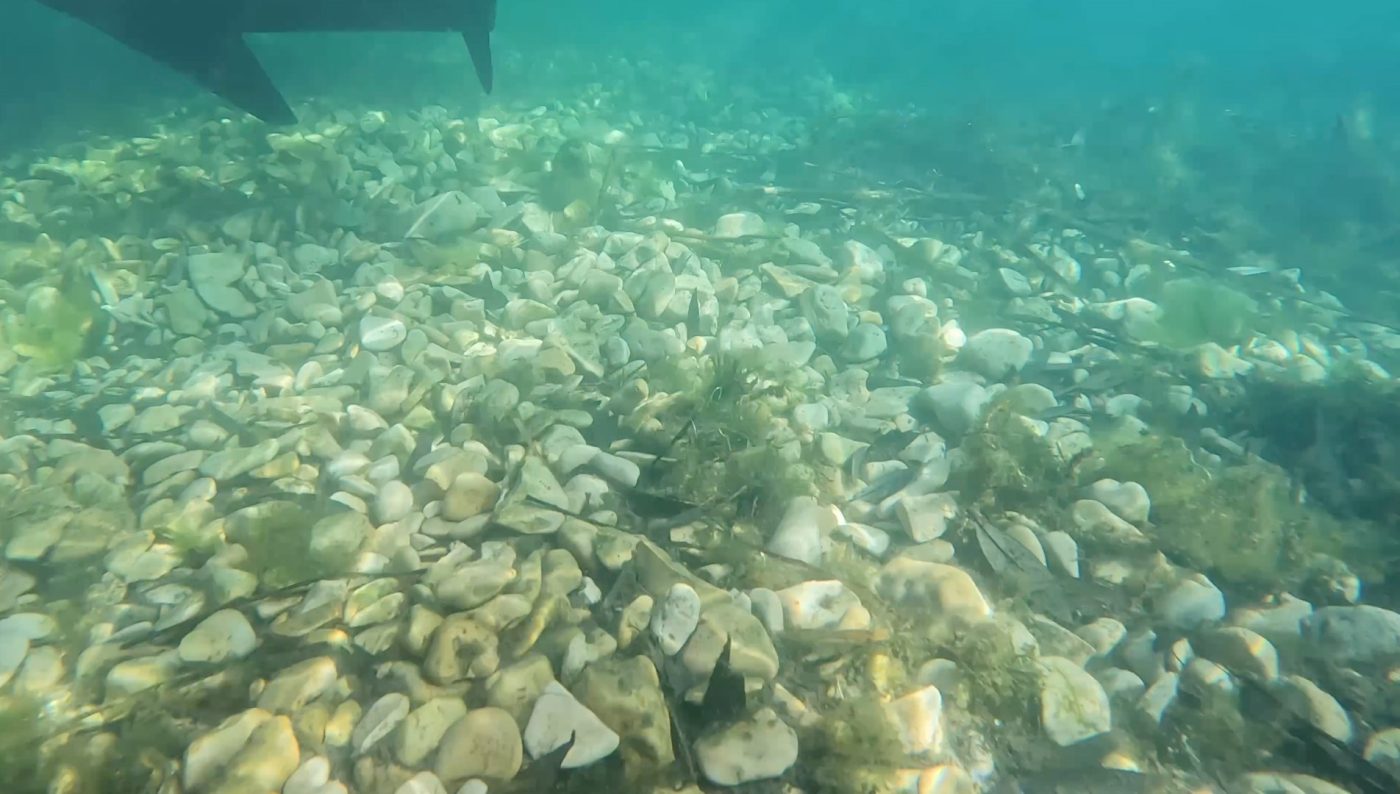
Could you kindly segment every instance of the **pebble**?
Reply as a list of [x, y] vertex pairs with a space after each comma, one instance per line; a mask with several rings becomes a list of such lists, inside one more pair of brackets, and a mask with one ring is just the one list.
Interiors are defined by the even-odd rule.
[[282, 794], [319, 794], [330, 781], [331, 767], [329, 759], [321, 754], [306, 759], [288, 778], [283, 787]]
[[896, 557], [884, 565], [877, 576], [875, 586], [877, 593], [892, 605], [915, 613], [967, 623], [980, 621], [990, 616], [993, 610], [970, 576], [955, 566], [903, 557]]
[[1225, 614], [1225, 602], [1223, 593], [1202, 574], [1193, 574], [1180, 582], [1158, 600], [1155, 610], [1160, 620], [1174, 628], [1187, 631], [1197, 629], [1202, 625], [1222, 619]]
[[1134, 524], [1143, 524], [1147, 521], [1150, 510], [1150, 500], [1146, 489], [1140, 484], [1133, 482], [1121, 482], [1111, 479], [1100, 479], [1089, 487], [1089, 497], [1103, 504], [1124, 520]]
[[1314, 652], [1323, 657], [1339, 663], [1365, 662], [1400, 656], [1400, 613], [1369, 605], [1333, 606], [1318, 609], [1301, 622], [1301, 627], [1304, 637]]
[[228, 717], [212, 730], [198, 737], [186, 747], [182, 769], [182, 779], [185, 789], [193, 791], [201, 790], [218, 776], [238, 752], [248, 743], [253, 731], [273, 718], [270, 713], [257, 708], [246, 710]]
[[970, 335], [960, 355], [973, 370], [992, 380], [999, 380], [1020, 371], [1029, 361], [1035, 347], [1031, 340], [1018, 332], [1010, 329], [992, 328]]
[[924, 543], [942, 536], [948, 529], [951, 523], [957, 516], [959, 511], [955, 495], [950, 493], [934, 493], [914, 495], [899, 495], [895, 508], [896, 514], [907, 535], [917, 543]]
[[1193, 647], [1202, 655], [1222, 665], [1233, 673], [1245, 675], [1264, 682], [1278, 678], [1280, 666], [1279, 654], [1273, 644], [1263, 636], [1246, 628], [1234, 626], [1227, 626], [1201, 633], [1192, 640]]
[[1062, 748], [1110, 731], [1112, 722], [1110, 699], [1101, 684], [1090, 674], [1070, 660], [1055, 656], [1042, 656], [1037, 662], [1041, 671], [1040, 711], [1042, 728], [1048, 738]]
[[247, 256], [234, 252], [191, 254], [186, 260], [186, 269], [195, 293], [210, 308], [234, 318], [242, 319], [252, 317], [257, 311], [256, 306], [246, 298], [240, 290], [232, 285], [243, 277], [247, 267]]
[[940, 689], [930, 684], [913, 691], [888, 703], [885, 708], [899, 735], [903, 751], [917, 759], [931, 762], [939, 759], [945, 753], [945, 738], [942, 717], [943, 701]]
[[759, 236], [767, 234], [766, 224], [760, 216], [751, 212], [737, 212], [724, 215], [717, 219], [713, 234], [716, 238], [725, 239], [733, 239], [751, 236]]
[[803, 630], [859, 630], [869, 627], [870, 615], [861, 604], [858, 597], [840, 580], [820, 581], [808, 581], [780, 590], [776, 594], [782, 606], [783, 616], [780, 625]]
[[573, 735], [574, 743], [563, 759], [562, 768], [570, 769], [586, 766], [601, 760], [616, 751], [621, 738], [558, 682], [551, 681], [544, 689], [535, 704], [523, 733], [524, 746], [532, 758], [538, 759], [561, 746]]
[[668, 656], [672, 656], [679, 652], [698, 626], [701, 612], [701, 600], [696, 591], [687, 584], [679, 582], [671, 586], [666, 596], [651, 613], [650, 630], [662, 652]]
[[373, 512], [376, 522], [381, 525], [396, 522], [406, 517], [413, 510], [414, 502], [412, 490], [405, 484], [396, 480], [391, 480], [378, 487], [373, 508]]
[[253, 628], [244, 615], [237, 610], [225, 609], [214, 613], [203, 620], [180, 641], [178, 648], [181, 660], [190, 663], [219, 664], [227, 661], [245, 658], [252, 653], [257, 644], [257, 638]]
[[673, 740], [668, 706], [659, 675], [651, 660], [644, 656], [633, 656], [625, 659], [613, 656], [590, 665], [583, 671], [574, 689], [579, 700], [621, 736], [620, 753], [625, 767], [630, 770], [639, 770], [663, 768], [674, 762]]
[[919, 395], [919, 400], [930, 408], [942, 429], [955, 436], [961, 436], [974, 426], [993, 397], [992, 393], [979, 384], [968, 381], [950, 380], [924, 389]]
[[408, 716], [411, 706], [409, 698], [402, 693], [391, 693], [383, 696], [374, 702], [362, 715], [351, 736], [351, 745], [355, 755], [361, 755], [367, 752], [397, 727]]
[[708, 780], [719, 785], [732, 786], [779, 777], [796, 763], [799, 747], [797, 733], [779, 718], [773, 709], [764, 707], [750, 717], [699, 738], [695, 743], [695, 755], [701, 771]]
[[1365, 759], [1372, 764], [1387, 772], [1394, 777], [1400, 780], [1400, 728], [1393, 727], [1379, 730], [1370, 736], [1365, 745], [1363, 753]]
[[394, 790], [394, 794], [448, 794], [446, 787], [436, 775], [428, 771], [424, 771], [416, 774], [406, 780]]
[[450, 521], [460, 521], [485, 513], [495, 505], [501, 491], [498, 485], [480, 473], [469, 471], [455, 476], [443, 497], [441, 512], [443, 518]]
[[258, 707], [271, 713], [294, 714], [335, 685], [339, 672], [333, 659], [324, 656], [305, 660], [285, 668], [271, 679], [258, 698]]
[[30, 649], [30, 641], [28, 637], [13, 631], [0, 632], [0, 688], [7, 684], [21, 666]]
[[1353, 734], [1351, 721], [1346, 711], [1336, 699], [1309, 680], [1299, 675], [1287, 675], [1278, 679], [1274, 685], [1274, 690], [1280, 699], [1296, 714], [1311, 722], [1321, 732], [1344, 744], [1349, 743]]
[[443, 735], [439, 744], [434, 769], [438, 777], [449, 785], [468, 778], [481, 778], [509, 780], [517, 774], [523, 764], [523, 745], [520, 731], [511, 714], [502, 709], [488, 706], [471, 710], [451, 724]]
[[[458, 697], [439, 697], [432, 699], [410, 711], [394, 734], [394, 753], [399, 762], [410, 768], [419, 767], [433, 752], [438, 750], [444, 735], [454, 723], [467, 714], [467, 705]], [[438, 777], [448, 780], [439, 767]]]
[[834, 508], [820, 505], [812, 496], [802, 496], [794, 499], [789, 503], [768, 544], [768, 551], [810, 564], [818, 563], [822, 557], [823, 539], [839, 522], [839, 515]]
[[361, 344], [367, 351], [382, 352], [391, 350], [403, 343], [407, 336], [407, 328], [401, 319], [368, 315], [360, 319], [359, 330]]

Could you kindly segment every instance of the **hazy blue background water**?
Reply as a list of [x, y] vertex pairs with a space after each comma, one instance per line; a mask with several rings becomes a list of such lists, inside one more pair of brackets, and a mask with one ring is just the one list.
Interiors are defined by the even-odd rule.
[[[1400, 104], [1400, 5], [1384, 0], [1353, 0], [1337, 3], [1248, 0], [1052, 0], [723, 0], [700, 3], [560, 0], [502, 0], [497, 39], [507, 57], [499, 81], [503, 93], [529, 93], [536, 66], [556, 48], [645, 53], [665, 51], [673, 62], [698, 61], [740, 75], [758, 68], [818, 65], [847, 85], [877, 87], [901, 99], [954, 112], [989, 105], [1001, 113], [1066, 112], [1110, 101], [1148, 101], [1167, 92], [1189, 92], [1200, 102], [1305, 126], [1365, 99], [1383, 110]], [[147, 108], [202, 98], [184, 82], [85, 28], [29, 0], [0, 0], [0, 134], [10, 143], [89, 129], [124, 129]], [[471, 88], [464, 54], [444, 41], [424, 49], [422, 37], [287, 37], [267, 37], [257, 45], [294, 103], [309, 96], [409, 103], [435, 101], [450, 105]]]

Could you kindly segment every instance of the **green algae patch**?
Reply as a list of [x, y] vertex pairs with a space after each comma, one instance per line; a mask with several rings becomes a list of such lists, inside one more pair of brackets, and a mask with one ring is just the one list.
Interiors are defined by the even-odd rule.
[[244, 569], [257, 576], [263, 588], [275, 589], [298, 583], [342, 575], [349, 570], [358, 549], [358, 543], [312, 552], [312, 528], [329, 514], [288, 501], [267, 503], [241, 512], [231, 521], [227, 530], [230, 540], [245, 546], [248, 556]]
[[1205, 278], [1189, 278], [1166, 283], [1157, 301], [1162, 311], [1155, 324], [1148, 329], [1146, 341], [1156, 342], [1170, 348], [1185, 349], [1210, 342], [1226, 346], [1240, 341], [1260, 319], [1259, 305], [1247, 295], [1213, 280]]
[[993, 511], [1012, 510], [1027, 514], [1045, 523], [1066, 504], [1075, 484], [1074, 461], [1065, 461], [1030, 420], [1016, 412], [1012, 400], [996, 400], [986, 411], [980, 424], [966, 436], [959, 448], [966, 458], [956, 477], [955, 486], [966, 498], [966, 503]]
[[804, 789], [819, 794], [876, 794], [887, 790], [890, 771], [910, 765], [902, 751], [902, 743], [897, 731], [881, 703], [871, 698], [856, 696], [837, 702], [813, 725], [799, 734], [801, 759], [798, 765], [803, 778]]
[[1153, 435], [1102, 451], [1104, 464], [1098, 475], [1141, 483], [1152, 497], [1152, 526], [1148, 531], [1159, 547], [1177, 562], [1207, 572], [1214, 581], [1250, 592], [1268, 592], [1303, 581], [1319, 555], [1338, 554], [1345, 527], [1327, 514], [1299, 501], [1285, 471], [1258, 459], [1241, 465], [1207, 468], [1196, 461], [1183, 441]]

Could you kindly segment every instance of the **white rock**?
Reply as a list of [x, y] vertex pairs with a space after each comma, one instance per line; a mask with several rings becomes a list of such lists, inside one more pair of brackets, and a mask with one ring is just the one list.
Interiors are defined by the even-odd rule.
[[357, 755], [365, 753], [397, 727], [409, 714], [411, 706], [408, 696], [399, 693], [389, 693], [378, 699], [364, 712], [352, 733], [351, 742], [354, 751]]
[[889, 533], [877, 528], [863, 524], [847, 522], [836, 527], [832, 530], [833, 537], [842, 538], [874, 557], [879, 558], [883, 557], [890, 547], [891, 539]]
[[401, 520], [413, 510], [413, 492], [405, 483], [395, 480], [391, 480], [382, 484], [377, 491], [373, 509], [376, 522], [382, 525]]
[[1200, 654], [1222, 665], [1231, 672], [1266, 682], [1279, 676], [1280, 662], [1278, 652], [1269, 640], [1255, 632], [1239, 626], [1228, 626], [1201, 633], [1193, 639], [1193, 645]]
[[433, 773], [429, 771], [422, 771], [405, 781], [395, 790], [395, 794], [448, 794], [441, 780]]
[[28, 637], [11, 630], [4, 632], [0, 632], [0, 688], [7, 684], [20, 667], [27, 655], [30, 647], [30, 641]]
[[367, 350], [377, 352], [388, 351], [400, 345], [405, 339], [407, 335], [407, 329], [404, 323], [396, 318], [381, 317], [376, 315], [366, 315], [360, 320], [359, 327], [361, 345]]
[[1142, 524], [1147, 521], [1150, 510], [1150, 500], [1146, 489], [1140, 484], [1133, 482], [1121, 482], [1111, 479], [1100, 479], [1092, 484], [1089, 489], [1089, 496], [1106, 506], [1121, 518], [1133, 524]]
[[247, 268], [247, 256], [234, 252], [192, 254], [186, 260], [186, 268], [195, 292], [202, 301], [212, 309], [239, 319], [251, 317], [256, 313], [256, 308], [234, 284], [242, 278]]
[[973, 370], [990, 379], [998, 380], [1020, 371], [1029, 361], [1035, 346], [1031, 340], [1018, 332], [1010, 329], [992, 328], [977, 333], [969, 337], [961, 355]]
[[638, 464], [625, 458], [605, 452], [599, 452], [591, 457], [588, 463], [589, 468], [603, 478], [625, 488], [635, 488], [641, 476], [641, 470]]
[[920, 391], [919, 399], [933, 410], [934, 415], [942, 428], [948, 432], [959, 436], [968, 431], [978, 421], [993, 395], [980, 385], [969, 381], [949, 380]]
[[54, 619], [42, 613], [34, 612], [27, 612], [10, 615], [0, 620], [0, 646], [9, 638], [23, 637], [33, 642], [42, 642], [55, 634], [59, 627]]
[[334, 265], [340, 260], [339, 252], [333, 249], [310, 243], [304, 243], [293, 248], [292, 261], [297, 266], [298, 272], [304, 275], [317, 273], [326, 268]]
[[702, 772], [708, 780], [719, 785], [734, 786], [754, 781], [778, 777], [791, 768], [797, 759], [799, 747], [797, 734], [769, 708], [763, 708], [750, 717], [702, 737], [694, 743], [696, 758]]
[[569, 769], [589, 765], [609, 755], [617, 749], [621, 738], [589, 710], [575, 699], [571, 693], [556, 681], [550, 681], [536, 702], [523, 733], [524, 746], [532, 758], [538, 759], [566, 743], [572, 734], [575, 742], [563, 759], [562, 768]]
[[440, 745], [444, 735], [452, 725], [468, 713], [466, 704], [458, 697], [437, 697], [414, 709], [406, 716], [394, 735], [395, 757], [404, 765], [411, 768], [420, 766]]
[[748, 591], [752, 612], [763, 624], [768, 633], [775, 636], [783, 631], [785, 627], [784, 607], [782, 601], [776, 592], [767, 588], [754, 588]]
[[253, 628], [244, 615], [237, 610], [225, 609], [215, 612], [203, 620], [181, 640], [178, 649], [180, 658], [187, 663], [219, 664], [227, 661], [245, 658], [252, 653], [256, 646], [256, 635]]
[[905, 557], [896, 557], [885, 564], [880, 570], [875, 583], [876, 592], [893, 605], [964, 623], [977, 622], [990, 616], [993, 610], [970, 576], [963, 570], [951, 565]]
[[1194, 630], [1203, 624], [1220, 620], [1225, 614], [1225, 602], [1223, 593], [1202, 574], [1194, 574], [1184, 579], [1158, 600], [1156, 611], [1159, 618], [1171, 627], [1183, 630]]
[[434, 768], [440, 778], [450, 784], [468, 778], [481, 778], [509, 780], [517, 774], [523, 761], [523, 747], [519, 728], [509, 712], [497, 707], [476, 708], [456, 721], [446, 732], [441, 741]]
[[723, 239], [732, 239], [750, 236], [759, 236], [767, 234], [766, 225], [761, 217], [751, 212], [737, 212], [721, 216], [716, 222], [714, 236]]
[[955, 495], [950, 492], [912, 495], [900, 494], [896, 503], [896, 513], [906, 533], [917, 543], [924, 543], [942, 536], [948, 529], [951, 521], [958, 516], [958, 506]]
[[670, 656], [678, 653], [698, 626], [702, 606], [699, 595], [691, 586], [682, 582], [678, 582], [672, 585], [666, 596], [652, 612], [650, 624], [650, 630], [664, 654]]
[[848, 334], [839, 351], [840, 358], [848, 362], [863, 362], [878, 358], [886, 352], [888, 343], [885, 333], [879, 326], [868, 323], [858, 323]]
[[313, 700], [334, 686], [338, 678], [338, 671], [334, 660], [329, 657], [323, 656], [302, 661], [285, 668], [274, 676], [262, 690], [257, 702], [259, 708], [272, 713], [295, 714]]
[[249, 709], [227, 718], [211, 731], [198, 737], [185, 749], [182, 777], [185, 790], [198, 790], [214, 780], [233, 758], [248, 742], [255, 729], [272, 719], [272, 715], [259, 709]]
[[1368, 740], [1365, 746], [1364, 759], [1400, 780], [1400, 728], [1387, 728], [1375, 732]]
[[886, 705], [886, 710], [899, 735], [904, 752], [920, 760], [932, 762], [940, 759], [944, 752], [945, 737], [942, 721], [942, 698], [940, 690], [935, 686], [929, 685], [916, 690], [892, 701]]
[[821, 560], [824, 537], [840, 522], [840, 516], [834, 507], [821, 505], [811, 496], [801, 496], [793, 499], [788, 505], [780, 522], [768, 544], [768, 551], [815, 565]]
[[1080, 578], [1080, 564], [1078, 544], [1073, 537], [1062, 531], [1057, 530], [1046, 534], [1041, 538], [1042, 546], [1046, 555], [1047, 565], [1053, 571], [1075, 578]]
[[1274, 689], [1278, 696], [1294, 713], [1312, 723], [1318, 730], [1344, 744], [1349, 743], [1353, 734], [1352, 724], [1346, 711], [1334, 697], [1309, 680], [1299, 675], [1286, 675], [1277, 680]]
[[869, 613], [864, 609], [856, 595], [842, 581], [834, 580], [809, 581], [776, 591], [783, 608], [783, 626], [800, 629], [863, 629], [869, 626]]
[[1141, 531], [1115, 513], [1102, 503], [1092, 499], [1079, 499], [1071, 506], [1071, 517], [1077, 529], [1088, 536], [1131, 543], [1141, 541], [1143, 537]]
[[303, 761], [283, 785], [282, 794], [319, 794], [323, 786], [327, 785], [330, 779], [331, 767], [329, 759], [322, 755], [315, 755]]
[[1176, 699], [1180, 688], [1180, 676], [1175, 673], [1165, 673], [1156, 679], [1143, 693], [1139, 699], [1136, 707], [1139, 712], [1155, 723], [1160, 723], [1166, 711]]
[[1091, 675], [1068, 659], [1056, 656], [1043, 656], [1037, 661], [1041, 671], [1041, 724], [1048, 738], [1062, 748], [1107, 732], [1111, 727], [1111, 708], [1109, 699], [1101, 684]]
[[1369, 605], [1326, 607], [1319, 609], [1302, 623], [1303, 635], [1317, 655], [1339, 662], [1364, 662], [1400, 656], [1400, 613]]

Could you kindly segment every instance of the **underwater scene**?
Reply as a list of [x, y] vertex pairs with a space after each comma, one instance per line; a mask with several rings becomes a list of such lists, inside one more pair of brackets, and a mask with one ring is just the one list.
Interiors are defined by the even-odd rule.
[[1384, 3], [721, 0], [700, 4], [563, 0], [5, 0], [0, 9], [0, 793], [9, 794], [1394, 794], [1400, 787], [1400, 84], [1400, 8]]

